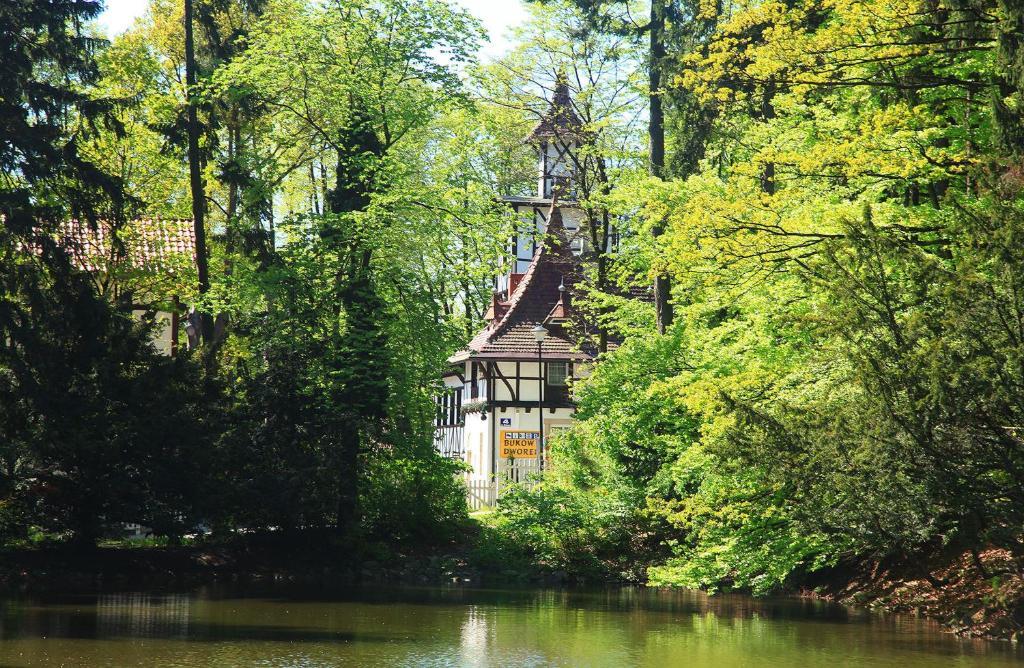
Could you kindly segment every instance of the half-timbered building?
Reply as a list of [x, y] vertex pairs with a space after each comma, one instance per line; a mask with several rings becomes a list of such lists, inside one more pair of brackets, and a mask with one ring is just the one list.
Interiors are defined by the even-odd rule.
[[447, 390], [439, 397], [435, 444], [444, 455], [465, 460], [472, 470], [466, 476], [472, 506], [492, 505], [506, 481], [523, 482], [544, 467], [546, 439], [569, 425], [575, 410], [571, 389], [573, 380], [586, 375], [597, 351], [588, 342], [592, 330], [572, 305], [581, 281], [580, 257], [587, 250], [582, 215], [574, 198], [575, 151], [585, 137], [583, 124], [574, 110], [566, 82], [558, 81], [550, 107], [527, 138], [538, 150], [537, 192], [534, 196], [504, 198], [521, 222], [509, 244], [508, 263], [496, 278], [491, 303], [484, 317], [486, 324], [467, 345], [449, 358], [450, 367], [444, 379]]

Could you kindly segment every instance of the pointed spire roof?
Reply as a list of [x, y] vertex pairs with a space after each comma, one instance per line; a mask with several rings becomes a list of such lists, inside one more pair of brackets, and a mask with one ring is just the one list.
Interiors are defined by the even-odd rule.
[[552, 324], [561, 324], [567, 321], [570, 317], [570, 310], [569, 297], [567, 288], [564, 284], [560, 284], [559, 289], [560, 295], [559, 300], [548, 314], [544, 322], [545, 325]]
[[554, 92], [550, 106], [538, 123], [526, 138], [526, 142], [556, 138], [565, 139], [578, 139], [582, 137], [584, 130], [583, 123], [575, 111], [570, 92], [567, 77], [560, 70], [556, 77]]
[[537, 346], [532, 331], [535, 326], [543, 325], [549, 329], [549, 335], [542, 345], [542, 353], [545, 358], [571, 360], [590, 359], [597, 355], [595, 350], [579, 349], [578, 344], [581, 332], [570, 307], [570, 293], [579, 281], [580, 267], [570, 248], [557, 202], [550, 208], [546, 235], [539, 246], [529, 267], [504, 306], [503, 311], [471, 341], [466, 349], [455, 354], [449, 361], [453, 363], [469, 358], [531, 359], [537, 355]]

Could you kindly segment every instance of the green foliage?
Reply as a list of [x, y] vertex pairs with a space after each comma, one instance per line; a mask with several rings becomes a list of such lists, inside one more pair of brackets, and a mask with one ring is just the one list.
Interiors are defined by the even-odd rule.
[[132, 104], [121, 105], [116, 110], [117, 128], [101, 128], [83, 147], [83, 152], [106, 171], [120, 179], [134, 204], [132, 213], [150, 216], [172, 218], [188, 218], [191, 214], [191, 202], [188, 190], [187, 167], [180, 155], [176, 155], [159, 130], [177, 111], [179, 101], [169, 83], [168, 65], [158, 44], [154, 44], [151, 36], [139, 29], [116, 38], [111, 46], [98, 54], [97, 61], [100, 77], [95, 87], [98, 94], [118, 100], [134, 100]]
[[693, 490], [687, 497], [668, 501], [648, 499], [652, 512], [663, 514], [667, 523], [681, 539], [670, 539], [675, 556], [648, 570], [649, 583], [656, 586], [676, 586], [714, 590], [723, 587], [741, 588], [757, 594], [767, 594], [793, 582], [794, 578], [833, 563], [844, 545], [834, 537], [805, 532], [793, 521], [794, 509], [787, 490], [775, 490], [758, 467], [747, 464], [725, 463], [696, 446], [672, 465], [678, 488]]
[[[477, 311], [454, 312], [459, 295], [482, 294], [501, 245], [484, 232], [507, 227], [487, 190], [469, 183], [468, 168], [508, 179], [507, 171], [481, 159], [487, 149], [457, 142], [458, 133], [477, 134], [450, 119], [460, 115], [477, 123], [452, 68], [469, 57], [479, 27], [468, 15], [439, 1], [333, 6], [280, 2], [264, 8], [260, 2], [196, 3], [204, 100], [202, 108], [204, 175], [216, 214], [213, 287], [195, 306], [218, 315], [216, 342], [203, 351], [200, 367], [184, 353], [174, 360], [157, 356], [147, 343], [152, 328], [130, 317], [132, 298], [165, 305], [181, 293], [179, 281], [153, 281], [152, 267], [79, 273], [48, 234], [37, 236], [38, 256], [17, 238], [4, 235], [0, 325], [4, 447], [3, 516], [7, 538], [39, 526], [48, 536], [71, 532], [86, 543], [120, 522], [139, 522], [174, 540], [202, 523], [221, 531], [328, 527], [401, 541], [448, 540], [465, 521], [465, 500], [453, 466], [432, 450], [433, 385], [453, 340], [480, 317]], [[116, 97], [125, 102], [96, 133], [67, 134], [87, 157], [123, 180], [138, 211], [151, 215], [180, 215], [190, 207], [181, 154], [180, 4], [154, 1], [147, 16], [95, 62], [47, 43], [24, 61], [59, 55], [92, 97]], [[72, 209], [56, 189], [66, 165], [56, 163], [60, 133], [47, 130], [56, 147], [10, 196], [55, 200], [59, 216]], [[317, 205], [276, 224], [269, 203], [282, 187], [305, 187]], [[29, 228], [40, 219], [6, 207], [6, 222]], [[64, 96], [68, 110], [94, 99], [75, 89]], [[99, 104], [70, 120], [100, 125]], [[297, 103], [314, 99], [322, 117], [295, 113]], [[40, 39], [69, 16], [40, 21]], [[45, 124], [50, 117], [29, 105], [24, 117]], [[465, 268], [462, 281], [445, 284], [453, 264]], [[296, 68], [310, 75], [301, 91], [292, 87]], [[68, 31], [65, 47], [91, 44]], [[26, 105], [37, 98], [15, 92], [10, 98]], [[83, 18], [98, 8], [82, 4]], [[458, 150], [440, 151], [438, 140]]]
[[[212, 287], [196, 307], [217, 316], [218, 335], [200, 360], [159, 358], [147, 343], [151, 326], [129, 316], [134, 297], [169, 303], [173, 281], [152, 281], [135, 269], [90, 276], [77, 270], [53, 238], [54, 224], [69, 216], [108, 217], [120, 241], [126, 214], [180, 215], [190, 209], [180, 148], [182, 104], [179, 3], [158, 0], [143, 21], [95, 61], [96, 42], [77, 29], [98, 5], [4, 4], [0, 20], [24, 29], [0, 47], [8, 74], [0, 84], [0, 214], [0, 532], [19, 541], [72, 535], [91, 542], [116, 522], [141, 522], [173, 540], [204, 522], [222, 531], [326, 528], [409, 544], [457, 538], [467, 515], [457, 467], [431, 450], [432, 394], [448, 353], [477, 328], [513, 224], [493, 196], [526, 193], [532, 169], [522, 145], [539, 80], [570, 71], [579, 112], [593, 142], [580, 150], [576, 184], [593, 248], [605, 248], [612, 207], [622, 239], [614, 253], [594, 253], [589, 307], [612, 336], [624, 339], [576, 389], [579, 421], [552, 443], [552, 466], [538, 486], [511, 490], [485, 525], [476, 557], [496, 568], [529, 564], [582, 576], [768, 593], [842, 559], [919, 555], [945, 547], [1002, 547], [1024, 560], [1024, 398], [1024, 178], [1021, 174], [1021, 12], [1008, 1], [774, 0], [666, 3], [668, 54], [655, 64], [642, 51], [641, 2], [542, 3], [520, 35], [522, 43], [501, 65], [471, 71], [485, 101], [473, 101], [460, 76], [482, 31], [469, 14], [440, 0], [317, 3], [298, 1], [198, 3], [204, 167], [216, 234]], [[668, 180], [641, 175], [643, 68], [661, 69], [671, 157]], [[651, 305], [627, 297], [639, 276], [672, 276], [677, 325], [655, 337]]]
[[100, 75], [94, 56], [102, 42], [83, 32], [83, 23], [100, 11], [99, 3], [6, 3], [0, 11], [2, 25], [17, 26], [18, 38], [4, 41], [2, 60], [5, 68], [0, 116], [0, 160], [4, 176], [0, 188], [0, 342], [0, 440], [2, 513], [7, 535], [68, 534], [85, 543], [94, 541], [111, 523], [142, 522], [177, 537], [204, 512], [205, 419], [196, 385], [197, 369], [187, 361], [158, 357], [149, 342], [153, 323], [132, 318], [130, 293], [113, 303], [97, 289], [100, 280], [81, 271], [53, 237], [59, 223], [74, 215], [91, 224], [104, 215], [116, 241], [128, 201], [122, 182], [88, 151], [90, 142], [105, 131], [115, 136], [123, 129], [113, 111], [111, 92], [92, 88]]
[[[580, 421], [553, 445], [553, 466], [540, 489], [499, 507], [504, 524], [523, 544], [561, 564], [587, 563], [589, 570], [649, 581], [653, 584], [708, 588], [736, 587], [764, 593], [785, 583], [794, 575], [823, 566], [841, 553], [843, 542], [802, 531], [786, 489], [778, 486], [758, 463], [726, 460], [710, 450], [723, 438], [716, 421], [724, 418], [707, 403], [708, 392], [732, 382], [753, 383], [757, 374], [753, 357], [738, 365], [763, 333], [748, 330], [764, 324], [752, 319], [739, 326], [736, 311], [692, 308], [683, 322], [664, 337], [638, 337], [605, 358], [578, 391]], [[763, 347], [755, 353], [769, 363], [775, 352]], [[754, 372], [754, 377], [728, 379], [738, 371]]]
[[204, 481], [209, 452], [205, 439], [201, 395], [194, 383], [199, 370], [185, 359], [170, 359], [157, 354], [149, 342], [152, 323], [140, 322], [98, 294], [89, 275], [65, 266], [49, 266], [14, 246], [5, 234], [4, 262], [0, 264], [0, 337], [8, 342], [0, 351], [0, 442], [4, 442], [2, 488], [5, 518], [21, 531], [33, 524], [50, 533], [69, 532], [82, 542], [93, 541], [115, 522], [140, 522], [159, 529], [166, 535], [179, 536], [205, 512]]
[[630, 539], [628, 527], [621, 521], [623, 508], [587, 505], [590, 500], [572, 490], [553, 487], [540, 487], [534, 490], [521, 489], [508, 491], [499, 501], [499, 512], [494, 520], [494, 528], [503, 535], [505, 540], [527, 555], [531, 563], [541, 569], [565, 571], [580, 579], [619, 579], [627, 575], [621, 570], [630, 568], [631, 564], [623, 558], [627, 554], [620, 548]]
[[363, 487], [360, 502], [362, 509], [364, 526], [369, 535], [379, 539], [425, 545], [440, 545], [457, 540], [465, 529], [468, 521], [464, 487], [458, 476], [462, 469], [461, 463], [441, 457], [429, 442], [418, 444], [419, 451], [409, 451], [417, 444], [401, 444], [393, 449], [375, 450], [368, 454], [365, 469], [366, 483]]
[[[589, 499], [616, 498], [634, 515], [645, 511], [657, 519], [651, 542], [673, 553], [641, 552], [653, 583], [708, 587], [737, 586], [764, 593], [842, 558], [877, 558], [927, 554], [946, 546], [977, 548], [995, 545], [1020, 554], [1021, 415], [1019, 318], [1021, 181], [1013, 160], [1016, 133], [1018, 13], [999, 3], [808, 2], [754, 2], [719, 8], [702, 5], [702, 16], [717, 25], [706, 46], [682, 58], [677, 92], [708, 111], [696, 173], [676, 182], [637, 178], [614, 192], [613, 202], [625, 215], [627, 245], [620, 257], [632, 266], [672, 272], [679, 323], [666, 337], [652, 339], [627, 320], [617, 327], [634, 337], [604, 360], [580, 392], [581, 420], [555, 449], [556, 471], [544, 484]], [[647, 241], [653, 227], [665, 227], [657, 242]]]
[[0, 25], [17, 33], [17, 38], [5, 39], [0, 52], [5, 71], [0, 90], [0, 192], [0, 206], [5, 228], [25, 235], [44, 218], [54, 221], [69, 213], [94, 220], [100, 214], [120, 213], [124, 195], [119, 183], [82, 154], [82, 144], [97, 128], [114, 122], [110, 115], [111, 100], [91, 96], [88, 88], [99, 76], [93, 54], [101, 41], [83, 31], [83, 24], [100, 13], [101, 3], [87, 1], [67, 5], [33, 2], [7, 3], [0, 9]]

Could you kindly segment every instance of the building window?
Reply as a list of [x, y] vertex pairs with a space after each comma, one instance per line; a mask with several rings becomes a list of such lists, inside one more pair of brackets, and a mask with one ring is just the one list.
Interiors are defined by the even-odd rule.
[[547, 376], [547, 380], [546, 384], [552, 386], [566, 386], [569, 375], [569, 366], [568, 362], [548, 362], [546, 372]]

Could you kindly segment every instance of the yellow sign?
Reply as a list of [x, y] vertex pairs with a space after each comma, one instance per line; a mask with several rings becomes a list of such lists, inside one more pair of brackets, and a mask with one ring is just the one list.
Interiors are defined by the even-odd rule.
[[499, 458], [503, 459], [510, 458], [537, 458], [537, 443], [539, 439], [539, 432], [533, 431], [500, 430], [500, 437]]

